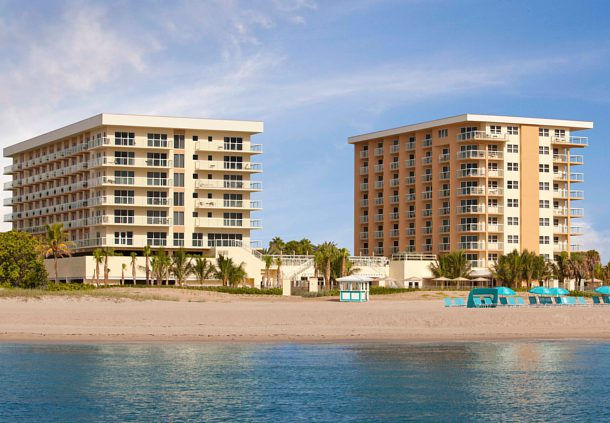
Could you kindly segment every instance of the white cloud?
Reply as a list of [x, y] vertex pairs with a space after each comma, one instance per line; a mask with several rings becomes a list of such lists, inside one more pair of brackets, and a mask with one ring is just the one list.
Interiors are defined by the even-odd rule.
[[595, 249], [600, 253], [603, 263], [610, 261], [610, 229], [600, 229], [587, 220], [583, 220], [579, 225], [583, 227], [583, 235], [578, 237], [572, 237], [572, 244], [581, 244], [585, 250]]

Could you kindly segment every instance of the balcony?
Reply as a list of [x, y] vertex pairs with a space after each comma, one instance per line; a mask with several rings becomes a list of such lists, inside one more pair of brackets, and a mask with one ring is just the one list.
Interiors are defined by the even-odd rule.
[[432, 209], [428, 208], [423, 210], [422, 211], [422, 216], [424, 217], [428, 217], [432, 216]]
[[442, 207], [440, 208], [439, 209], [439, 215], [443, 216], [451, 214], [450, 213], [450, 207]]
[[411, 151], [415, 150], [416, 147], [415, 142], [409, 142], [405, 144], [405, 150], [407, 151]]
[[423, 140], [422, 145], [424, 148], [433, 146], [432, 145], [432, 140], [431, 138], [427, 138]]
[[422, 165], [428, 165], [432, 164], [432, 156], [426, 156], [421, 159], [422, 163]]
[[450, 244], [448, 243], [440, 243], [439, 246], [439, 250], [443, 252], [451, 251], [450, 250]]
[[245, 180], [241, 181], [237, 180], [230, 180], [208, 179], [202, 179], [195, 181], [195, 189], [215, 190], [219, 190], [256, 191], [262, 191], [262, 183], [258, 181], [251, 181]]
[[503, 214], [504, 207], [496, 204], [497, 205], [488, 205], [487, 208], [487, 213], [489, 214], [496, 215]]
[[558, 190], [553, 190], [553, 197], [563, 199], [580, 200], [584, 199], [584, 191], [582, 190], [570, 190], [570, 191], [563, 189], [556, 189]]
[[258, 200], [253, 201], [251, 200], [242, 200], [220, 199], [197, 199], [195, 205], [196, 208], [204, 208], [227, 209], [252, 210], [262, 210], [262, 203]]
[[382, 156], [383, 154], [383, 147], [378, 147], [374, 149], [374, 155], [377, 156]]
[[482, 160], [486, 158], [490, 160], [503, 160], [503, 151], [479, 150], [465, 150], [457, 152], [457, 160]]
[[446, 180], [450, 178], [450, 172], [448, 171], [443, 171], [445, 172], [440, 172], [439, 177], [440, 180]]
[[450, 231], [451, 230], [449, 225], [443, 225], [439, 227], [439, 233], [443, 234], [444, 233], [449, 233]]
[[503, 242], [491, 241], [493, 242], [488, 241], [487, 244], [487, 250], [494, 251], [504, 251], [504, 244]]
[[448, 189], [443, 189], [439, 190], [439, 197], [444, 198], [449, 197], [450, 195], [450, 190]]
[[450, 154], [448, 153], [443, 154], [439, 155], [439, 162], [441, 163], [446, 162], [450, 160]]
[[416, 194], [414, 193], [408, 193], [410, 194], [406, 194], [405, 197], [406, 201], [415, 201], [416, 197]]
[[197, 218], [195, 221], [195, 227], [212, 228], [231, 228], [254, 229], [258, 229], [262, 228], [261, 221], [258, 219], [254, 219], [244, 218], [240, 219], [222, 218]]
[[368, 232], [360, 232], [360, 240], [368, 240]]
[[262, 163], [246, 162], [216, 161], [196, 160], [195, 163], [195, 169], [198, 170], [214, 171], [233, 172], [258, 173], [263, 172]]
[[369, 203], [368, 199], [360, 199], [359, 203], [360, 207], [368, 207]]
[[495, 187], [488, 187], [487, 192], [489, 197], [490, 196], [503, 196], [504, 194], [504, 190], [503, 188]]
[[508, 134], [502, 134], [492, 133], [484, 131], [471, 131], [469, 132], [461, 133], [456, 136], [457, 141], [470, 141], [474, 140], [489, 141], [508, 141]]
[[145, 226], [167, 226], [171, 225], [171, 219], [165, 216], [116, 216], [104, 215], [94, 217], [96, 220], [101, 218], [98, 223], [101, 223], [109, 225], [122, 225]]
[[485, 187], [483, 186], [471, 186], [469, 187], [462, 187], [457, 189], [457, 195], [460, 196], [484, 196], [485, 194]]
[[432, 199], [433, 193], [432, 191], [425, 191], [421, 193], [422, 195], [422, 199], [426, 200], [427, 199]]
[[119, 196], [114, 196], [110, 195], [108, 196], [99, 196], [93, 197], [88, 200], [91, 207], [100, 206], [125, 206], [125, 205], [137, 207], [170, 207], [172, 204], [172, 199], [165, 197]]
[[569, 177], [571, 183], [582, 182], [584, 182], [584, 173], [578, 173], [570, 172]]
[[570, 217], [574, 218], [579, 217], [583, 217], [584, 215], [584, 209], [582, 208], [571, 208], [570, 211]]
[[248, 142], [238, 143], [233, 143], [221, 141], [197, 141], [195, 144], [195, 151], [203, 151], [212, 152], [216, 151], [240, 154], [263, 154], [263, 148], [262, 144], [257, 144]]
[[390, 181], [390, 186], [393, 187], [397, 187], [399, 184], [399, 179], [397, 178], [392, 178]]
[[415, 167], [415, 164], [416, 160], [414, 159], [409, 159], [405, 160], [405, 167], [408, 168]]
[[389, 197], [389, 200], [391, 204], [395, 204], [399, 203], [399, 195], [393, 195]]
[[479, 259], [477, 260], [469, 260], [469, 262], [472, 268], [484, 268], [486, 267], [484, 259]]
[[159, 168], [169, 168], [173, 167], [173, 160], [163, 159], [133, 158], [135, 157], [98, 157], [93, 159], [88, 162], [88, 167], [91, 168], [107, 166], [115, 167], [118, 166], [122, 167]]
[[374, 186], [375, 189], [383, 189], [383, 181], [375, 181]]
[[416, 229], [414, 228], [407, 228], [406, 231], [406, 235], [409, 236], [415, 236], [416, 234]]
[[409, 176], [405, 178], [405, 184], [410, 185], [411, 185], [415, 184], [416, 180], [416, 177], [414, 176]]
[[374, 237], [377, 239], [382, 239], [384, 235], [383, 231], [375, 231], [374, 233]]
[[410, 210], [405, 212], [405, 217], [408, 219], [415, 218], [416, 216], [416, 212], [414, 210]]
[[485, 212], [485, 207], [482, 203], [477, 205], [472, 205], [458, 206], [457, 209], [457, 213], [460, 214], [484, 214]]
[[367, 183], [360, 183], [360, 190], [363, 191], [367, 191], [369, 187], [369, 184]]
[[481, 250], [485, 250], [485, 242], [483, 241], [473, 241], [471, 242], [462, 242], [458, 243], [458, 249], [461, 250], [475, 250], [479, 251]]
[[369, 169], [368, 166], [363, 166], [359, 168], [359, 171], [360, 175], [364, 175], [368, 174]]
[[361, 159], [365, 159], [369, 157], [368, 150], [363, 150], [359, 152], [359, 156]]
[[374, 247], [373, 252], [374, 250], [374, 255], [383, 255], [384, 253], [384, 251], [383, 247]]
[[584, 157], [581, 155], [570, 155], [569, 157], [569, 161], [571, 165], [580, 165], [584, 164]]
[[382, 214], [376, 214], [374, 220], [375, 218], [375, 222], [383, 222], [384, 218], [384, 215]]
[[475, 233], [480, 232], [485, 232], [485, 224], [483, 223], [470, 223], [468, 224], [461, 224], [457, 225], [457, 228], [458, 232], [471, 232]]
[[399, 218], [399, 213], [397, 212], [391, 212], [389, 215], [389, 219], [392, 220], [398, 220]]
[[384, 171], [384, 165], [382, 164], [376, 164], [375, 163], [374, 168], [375, 173], [380, 173]]
[[553, 215], [556, 216], [567, 217], [568, 213], [568, 209], [565, 207], [554, 207], [553, 210]]
[[399, 169], [399, 163], [398, 161], [394, 161], [390, 163], [390, 170], [395, 170]]
[[432, 175], [431, 173], [427, 173], [423, 175], [422, 176], [422, 181], [427, 182], [431, 182], [432, 180]]
[[431, 252], [432, 250], [432, 244], [422, 244], [422, 252]]
[[499, 224], [495, 223], [492, 224], [488, 223], [487, 226], [487, 231], [496, 233], [503, 232], [504, 228], [503, 229], [503, 224]]
[[397, 144], [390, 146], [390, 153], [393, 154], [398, 153], [400, 148], [401, 147]]
[[485, 175], [485, 168], [466, 168], [464, 169], [460, 169], [456, 171], [456, 173], [458, 178], [473, 177], [484, 177]]
[[554, 136], [550, 139], [552, 144], [567, 145], [574, 147], [584, 147], [588, 146], [588, 137], [578, 137]]
[[360, 216], [359, 219], [360, 223], [364, 224], [367, 223], [368, 223], [368, 215], [363, 215], [365, 216]]
[[377, 205], [383, 205], [384, 201], [384, 197], [376, 197], [374, 200], [374, 204]]
[[421, 228], [422, 232], [422, 234], [427, 234], [425, 235], [432, 234], [433, 230], [431, 226], [425, 226]]

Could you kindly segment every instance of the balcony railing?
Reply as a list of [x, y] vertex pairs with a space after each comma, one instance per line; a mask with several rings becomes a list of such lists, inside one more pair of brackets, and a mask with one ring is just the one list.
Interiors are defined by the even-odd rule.
[[474, 195], [480, 196], [485, 195], [485, 187], [483, 186], [471, 186], [469, 187], [462, 187], [457, 189], [457, 194], [460, 196], [466, 196], [471, 195], [476, 196]]
[[383, 231], [375, 231], [374, 233], [374, 237], [377, 239], [383, 238], [384, 234]]
[[363, 240], [367, 240], [368, 238], [368, 232], [360, 232], [360, 239]]
[[457, 141], [483, 140], [504, 141], [508, 140], [508, 134], [501, 134], [491, 133], [483, 131], [471, 131], [469, 132], [461, 133], [456, 136]]
[[426, 156], [421, 159], [422, 163], [422, 165], [425, 165], [432, 164], [432, 156]]
[[445, 172], [440, 172], [439, 177], [440, 180], [446, 180], [450, 178], [450, 172], [448, 171], [443, 171]]
[[369, 170], [368, 166], [363, 166], [359, 168], [359, 171], [360, 175], [364, 175], [368, 174], [368, 170]]
[[368, 199], [360, 199], [359, 203], [360, 207], [368, 207], [369, 203]]
[[439, 155], [439, 162], [446, 162], [450, 160], [450, 154], [448, 153], [443, 154]]
[[461, 250], [485, 250], [485, 242], [483, 241], [474, 241], [470, 242], [462, 242], [458, 243], [458, 249]]
[[359, 157], [363, 159], [365, 159], [369, 157], [368, 152], [368, 150], [363, 150], [359, 152]]
[[485, 232], [485, 224], [483, 223], [470, 223], [466, 224], [461, 224], [457, 225], [457, 228], [458, 232]]
[[254, 191], [258, 191], [262, 190], [262, 183], [258, 181], [251, 181], [245, 180], [241, 181], [237, 180], [230, 180], [208, 179], [202, 179], [195, 182], [195, 189], [217, 190], [233, 190]]
[[415, 201], [416, 198], [416, 194], [414, 193], [410, 193], [405, 195], [405, 200], [408, 201]]
[[382, 164], [378, 164], [374, 165], [374, 171], [377, 173], [383, 172], [384, 168], [384, 165]]
[[408, 186], [409, 185], [415, 184], [416, 180], [416, 177], [414, 176], [409, 176], [405, 178], [405, 182]]
[[195, 162], [195, 169], [199, 170], [218, 171], [229, 171], [242, 172], [255, 173], [262, 172], [263, 168], [261, 163], [247, 162], [216, 161], [199, 160]]
[[383, 147], [378, 147], [374, 149], [374, 155], [377, 156], [382, 156], [383, 154]]
[[392, 205], [393, 204], [399, 203], [399, 195], [393, 195], [389, 197], [389, 200]]
[[551, 140], [552, 143], [557, 144], [566, 144], [574, 146], [588, 146], [588, 137], [574, 137], [574, 136], [567, 138], [569, 137], [563, 136], [553, 136]]
[[391, 154], [398, 153], [400, 148], [400, 147], [397, 143], [396, 145], [392, 145], [390, 148], [390, 152]]
[[262, 144], [257, 144], [248, 142], [236, 143], [226, 143], [223, 141], [207, 141], [197, 141], [195, 144], [195, 151], [220, 151], [242, 154], [260, 154], [263, 152], [263, 148]]
[[389, 215], [390, 220], [398, 220], [399, 218], [399, 213], [397, 212], [391, 212]]
[[256, 229], [260, 229], [262, 227], [260, 219], [254, 219], [244, 218], [240, 219], [230, 218], [197, 218], [195, 224], [196, 227], [207, 227], [230, 228]]
[[363, 191], [367, 191], [368, 189], [369, 184], [367, 183], [360, 183], [360, 190]]
[[384, 197], [376, 197], [374, 200], [375, 205], [383, 205], [384, 201]]
[[408, 159], [406, 160], [405, 161], [405, 167], [409, 168], [411, 167], [415, 167], [415, 164], [416, 160], [414, 159]]
[[391, 187], [395, 187], [399, 185], [399, 179], [397, 178], [392, 178], [390, 181], [390, 185]]
[[409, 142], [405, 144], [405, 147], [406, 151], [411, 151], [415, 150], [416, 147], [415, 142]]
[[472, 205], [458, 206], [457, 209], [457, 213], [460, 214], [483, 214], [485, 211], [485, 206], [481, 204], [477, 204], [479, 205]]
[[397, 170], [399, 167], [399, 163], [398, 161], [394, 161], [390, 163], [390, 170]]

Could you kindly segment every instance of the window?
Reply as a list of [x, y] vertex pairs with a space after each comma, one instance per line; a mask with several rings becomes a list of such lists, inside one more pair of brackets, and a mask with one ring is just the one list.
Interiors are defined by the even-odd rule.
[[550, 151], [548, 146], [539, 146], [539, 154], [542, 155], [549, 155]]
[[539, 128], [539, 137], [548, 137], [549, 135], [549, 129], [547, 128]]
[[152, 246], [166, 246], [166, 242], [167, 234], [164, 232], [147, 232], [147, 245]]
[[507, 133], [510, 135], [518, 135], [519, 133], [519, 127], [515, 126], [507, 126]]
[[539, 172], [544, 173], [549, 173], [549, 165], [547, 164], [539, 164]]
[[209, 233], [208, 236], [208, 247], [218, 246], [222, 246], [226, 247], [233, 246], [242, 246], [242, 234], [221, 234]]
[[507, 239], [508, 243], [515, 243], [513, 244], [519, 243], [519, 235], [508, 235]]
[[196, 141], [194, 142], [198, 141], [198, 137], [197, 135], [193, 135], [192, 137], [192, 141]]
[[178, 247], [183, 247], [184, 245], [184, 233], [174, 233], [173, 236], [173, 246]]
[[508, 217], [507, 220], [507, 224], [513, 226], [519, 225], [519, 217]]
[[195, 154], [192, 156], [193, 160], [198, 160], [198, 154]]
[[224, 165], [224, 169], [242, 169], [243, 163], [243, 158], [238, 156], [224, 156], [223, 161]]
[[156, 167], [160, 167], [160, 166], [164, 167], [168, 165], [167, 158], [167, 154], [165, 153], [147, 153], [147, 157], [146, 164], [148, 166]]
[[548, 182], [539, 182], [539, 190], [545, 191], [549, 191], [550, 189], [550, 183]]
[[114, 190], [114, 203], [117, 204], [134, 204], [134, 191], [132, 190]]
[[448, 135], [448, 129], [440, 129], [438, 132], [438, 138], [446, 138]]
[[566, 134], [566, 131], [563, 129], [555, 129], [554, 132], [554, 136], [557, 137], [561, 138], [565, 138]]
[[195, 247], [203, 247], [203, 234], [201, 233], [193, 233], [192, 236], [192, 246]]
[[135, 139], [134, 135], [136, 135], [132, 132], [115, 132], [115, 145], [127, 146], [131, 146], [135, 145]]
[[223, 213], [223, 226], [243, 226], [242, 213]]
[[174, 149], [184, 149], [185, 143], [185, 139], [184, 135], [174, 135]]
[[115, 209], [114, 212], [114, 223], [117, 224], [133, 224], [134, 222], [134, 210], [129, 210]]
[[550, 244], [550, 237], [548, 236], [539, 236], [539, 243], [542, 245], [546, 245]]
[[147, 205], [166, 205], [168, 204], [167, 199], [167, 192], [161, 191], [147, 191]]
[[173, 197], [174, 202], [174, 206], [184, 206], [184, 193], [182, 192], [174, 192], [174, 199]]
[[174, 154], [174, 167], [177, 168], [184, 168], [184, 154]]
[[550, 204], [549, 200], [539, 200], [539, 206], [540, 208], [544, 208], [546, 209], [550, 208]]
[[507, 206], [510, 207], [519, 207], [519, 200], [517, 199], [507, 199]]
[[115, 244], [120, 245], [133, 245], [133, 232], [129, 231], [118, 231], [114, 233], [115, 240]]
[[519, 151], [518, 146], [519, 148], [518, 144], [507, 144], [507, 152], [510, 153], [518, 153]]
[[165, 134], [158, 134], [148, 133], [147, 138], [147, 143], [148, 147], [162, 147], [167, 148], [168, 146], [167, 139], [167, 135]]
[[147, 185], [152, 186], [166, 186], [167, 184], [167, 174], [164, 172], [147, 172]]
[[114, 156], [115, 157], [114, 162], [115, 165], [134, 165], [134, 152], [131, 152], [115, 151]]
[[519, 164], [515, 162], [508, 162], [507, 165], [507, 170], [510, 171], [518, 171], [519, 169]]
[[147, 224], [151, 225], [152, 224], [159, 224], [161, 225], [168, 224], [167, 213], [165, 210], [148, 210], [147, 213]]
[[539, 218], [539, 226], [550, 226], [550, 219], [548, 218]]
[[224, 149], [227, 150], [234, 150], [239, 151], [243, 150], [243, 139], [240, 137], [224, 137]]
[[500, 134], [501, 132], [501, 126], [497, 125], [491, 125], [490, 128], [490, 133], [493, 134]]
[[213, 141], [213, 137], [212, 136], [208, 136], [208, 138], [207, 136], [208, 142], [212, 142]]
[[174, 220], [173, 224], [176, 225], [184, 225], [184, 212], [182, 211], [174, 211], [173, 214], [173, 220]]
[[174, 187], [184, 187], [184, 173], [174, 173]]
[[133, 185], [134, 183], [134, 172], [132, 171], [120, 171], [116, 170], [118, 171], [114, 171], [115, 182], [116, 184], [125, 185]]
[[514, 181], [511, 180], [507, 181], [507, 189], [519, 189], [519, 181]]

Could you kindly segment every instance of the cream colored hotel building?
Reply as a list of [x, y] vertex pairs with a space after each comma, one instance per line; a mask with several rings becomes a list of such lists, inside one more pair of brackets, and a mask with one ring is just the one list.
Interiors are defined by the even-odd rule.
[[215, 247], [238, 246], [249, 247], [251, 230], [261, 228], [260, 220], [252, 218], [252, 213], [261, 209], [261, 201], [253, 199], [253, 194], [261, 190], [261, 182], [252, 179], [253, 175], [262, 172], [262, 165], [251, 160], [262, 152], [261, 145], [250, 142], [252, 136], [263, 131], [263, 122], [110, 114], [101, 114], [5, 148], [3, 156], [12, 158], [12, 162], [3, 172], [12, 175], [12, 180], [3, 186], [13, 194], [3, 204], [12, 207], [12, 213], [4, 217], [12, 223], [13, 229], [38, 234], [43, 233], [45, 224], [62, 222], [76, 248], [76, 255], [84, 255], [99, 247], [111, 247], [116, 251], [140, 250], [146, 245], [171, 249], [183, 247], [189, 251], [205, 251]]
[[462, 249], [475, 267], [488, 267], [499, 255], [516, 249], [534, 251], [550, 259], [559, 253], [579, 250], [578, 238], [583, 229], [576, 223], [583, 213], [577, 202], [585, 197], [578, 185], [585, 179], [579, 168], [583, 163], [582, 148], [587, 146], [588, 138], [573, 134], [577, 131], [593, 128], [593, 122], [472, 114], [456, 116], [350, 137], [348, 141], [354, 145], [354, 245], [356, 254], [390, 256], [394, 254], [415, 252], [439, 254]]

